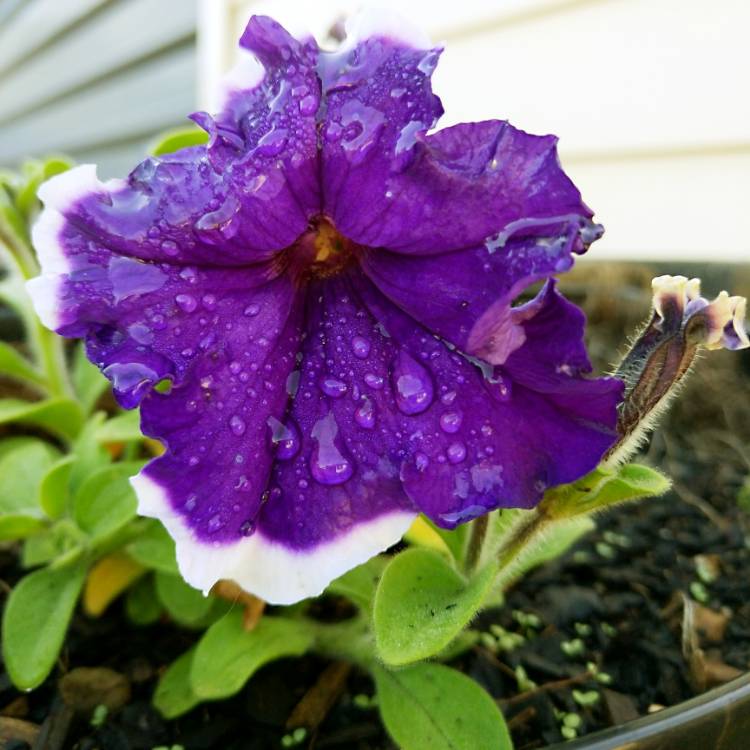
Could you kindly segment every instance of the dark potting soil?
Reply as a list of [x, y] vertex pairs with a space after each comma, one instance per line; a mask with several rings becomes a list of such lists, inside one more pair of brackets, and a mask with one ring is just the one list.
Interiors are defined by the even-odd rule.
[[[645, 449], [641, 460], [663, 469], [675, 479], [675, 489], [665, 497], [617, 509], [597, 519], [597, 528], [559, 560], [533, 572], [509, 591], [504, 606], [484, 613], [473, 626], [484, 634], [475, 647], [451, 663], [482, 684], [497, 699], [509, 722], [517, 750], [529, 750], [561, 741], [566, 716], [577, 714], [579, 736], [685, 700], [750, 668], [750, 511], [737, 504], [740, 489], [750, 471], [750, 351], [735, 355], [717, 352], [698, 365], [690, 383]], [[27, 695], [14, 690], [6, 674], [0, 672], [0, 748], [11, 750], [148, 750], [181, 746], [187, 750], [262, 750], [282, 747], [288, 719], [301, 699], [315, 686], [328, 685], [336, 700], [323, 721], [298, 747], [377, 750], [394, 747], [381, 726], [376, 710], [362, 698], [374, 694], [371, 680], [355, 670], [332, 675], [330, 663], [314, 657], [279, 661], [264, 668], [233, 699], [202, 705], [176, 721], [165, 721], [149, 704], [158, 675], [200, 635], [166, 621], [140, 628], [126, 620], [122, 607], [115, 605], [98, 621], [76, 616], [58, 669], [42, 687]], [[600, 267], [593, 276], [581, 271], [568, 282], [568, 293], [585, 306], [592, 321], [591, 353], [600, 371], [649, 306], [643, 282], [652, 274], [631, 267], [608, 280]], [[131, 695], [125, 704], [93, 726], [89, 716], [75, 716], [60, 699], [59, 676], [79, 667], [109, 668], [120, 675]], [[1, 550], [0, 579], [11, 586], [20, 575], [14, 550]], [[335, 600], [318, 605], [322, 614], [335, 616], [340, 610]]]

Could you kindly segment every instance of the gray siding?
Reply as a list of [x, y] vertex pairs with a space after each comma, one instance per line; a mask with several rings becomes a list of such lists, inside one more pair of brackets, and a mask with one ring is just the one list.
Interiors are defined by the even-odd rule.
[[195, 109], [196, 73], [195, 33], [196, 19], [196, 0], [0, 0], [0, 166], [14, 166], [26, 157], [65, 152], [79, 161], [97, 161], [101, 177], [122, 176], [142, 157], [147, 143], [161, 130], [188, 123], [184, 116]]

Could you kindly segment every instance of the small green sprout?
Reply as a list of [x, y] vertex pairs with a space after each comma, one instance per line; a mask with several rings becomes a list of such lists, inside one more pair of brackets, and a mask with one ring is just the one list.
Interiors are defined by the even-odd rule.
[[107, 706], [103, 704], [100, 704], [95, 707], [90, 720], [90, 725], [95, 728], [103, 726], [106, 721], [109, 712]]
[[585, 651], [585, 643], [579, 638], [575, 638], [568, 641], [564, 641], [559, 645], [564, 654], [569, 657], [581, 656]]
[[587, 637], [591, 635], [592, 631], [592, 627], [588, 623], [576, 622], [574, 625], [577, 634], [581, 637]]
[[690, 583], [689, 590], [692, 598], [702, 604], [706, 604], [710, 600], [710, 595], [705, 585], [699, 581], [694, 581]]
[[303, 727], [299, 727], [292, 732], [283, 736], [281, 740], [281, 744], [283, 748], [291, 748], [302, 744], [307, 736], [307, 730]]
[[514, 670], [515, 675], [519, 692], [523, 693], [535, 689], [538, 684], [528, 677], [526, 670], [523, 666], [519, 665]]
[[600, 694], [595, 690], [584, 691], [575, 689], [572, 692], [573, 699], [582, 707], [587, 707], [595, 705], [600, 699]]
[[595, 546], [597, 553], [602, 557], [606, 559], [613, 559], [616, 555], [616, 551], [613, 546], [605, 542], [598, 542]]

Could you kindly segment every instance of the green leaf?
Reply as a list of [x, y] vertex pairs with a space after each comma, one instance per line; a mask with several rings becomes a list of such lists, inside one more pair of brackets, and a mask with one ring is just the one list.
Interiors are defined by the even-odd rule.
[[209, 614], [213, 606], [215, 599], [205, 595], [200, 591], [190, 586], [178, 575], [157, 571], [155, 576], [156, 592], [161, 603], [175, 621], [186, 626], [195, 626], [200, 624]]
[[84, 482], [74, 496], [73, 505], [73, 515], [78, 527], [91, 536], [94, 541], [98, 541], [122, 528], [136, 515], [137, 499], [128, 479], [139, 470], [140, 464], [131, 462], [110, 465], [95, 472]]
[[39, 488], [39, 504], [48, 517], [55, 519], [63, 515], [69, 505], [69, 482], [72, 468], [75, 461], [75, 456], [67, 455], [54, 463], [46, 472], [41, 480]]
[[376, 592], [373, 617], [377, 649], [382, 661], [391, 665], [403, 665], [435, 655], [449, 644], [478, 612], [486, 595], [491, 588], [496, 569], [494, 565], [487, 566], [468, 582], [438, 553], [424, 549], [414, 548], [398, 554], [385, 569]]
[[640, 464], [628, 464], [615, 471], [598, 469], [574, 483], [555, 488], [547, 493], [542, 504], [551, 517], [562, 518], [591, 513], [611, 507], [619, 503], [658, 496], [667, 492], [671, 486], [670, 480], [655, 469]]
[[9, 596], [3, 617], [3, 630], [2, 647], [5, 666], [12, 681], [20, 689], [32, 689], [41, 684], [53, 668], [64, 640], [65, 634], [83, 584], [86, 570], [85, 564], [80, 562], [73, 566], [41, 569], [26, 576], [18, 583]]
[[16, 399], [0, 399], [0, 425], [15, 422], [32, 425], [43, 429], [66, 440], [73, 439], [80, 431], [83, 424], [83, 415], [80, 407], [75, 401], [60, 398], [36, 402], [29, 402]]
[[192, 689], [190, 677], [196, 652], [195, 646], [174, 661], [161, 678], [157, 686], [153, 700], [155, 706], [166, 719], [173, 719], [189, 711], [200, 703], [200, 698], [196, 696]]
[[85, 354], [85, 345], [82, 343], [77, 346], [73, 360], [72, 379], [74, 389], [83, 407], [85, 415], [91, 413], [99, 399], [109, 385], [109, 381], [87, 358]]
[[183, 148], [200, 145], [207, 143], [209, 136], [205, 131], [197, 127], [186, 127], [171, 130], [161, 135], [157, 141], [150, 147], [149, 151], [151, 155], [156, 156], [173, 153]]
[[0, 534], [7, 540], [15, 527], [23, 537], [30, 531], [20, 531], [28, 525], [24, 519], [28, 519], [29, 524], [34, 518], [41, 522], [42, 511], [39, 505], [38, 494], [41, 479], [53, 463], [57, 452], [51, 445], [39, 440], [35, 440], [28, 442], [16, 443], [14, 448], [4, 453], [0, 459], [0, 515], [8, 517], [12, 515], [15, 520], [9, 520]]
[[22, 566], [27, 569], [48, 563], [62, 554], [66, 551], [65, 539], [53, 528], [41, 532], [27, 538], [24, 542], [22, 553], [21, 562]]
[[37, 191], [41, 183], [55, 175], [67, 171], [73, 164], [64, 157], [51, 157], [43, 162], [34, 161], [24, 164], [27, 181], [16, 197], [16, 204], [19, 210], [27, 217], [31, 216], [34, 210], [38, 206]]
[[237, 693], [254, 673], [267, 663], [283, 657], [301, 656], [313, 645], [314, 635], [303, 621], [292, 620], [269, 616], [263, 617], [254, 629], [248, 632], [243, 629], [243, 612], [235, 608], [208, 629], [198, 645], [190, 675], [193, 693], [201, 699], [221, 699]]
[[352, 602], [365, 611], [369, 611], [372, 607], [377, 584], [389, 559], [381, 555], [372, 558], [365, 563], [356, 567], [331, 583], [328, 588], [328, 592], [349, 598]]
[[45, 528], [45, 524], [38, 517], [28, 514], [17, 513], [13, 514], [3, 514], [0, 518], [0, 541], [24, 539], [39, 532]]
[[8, 344], [0, 341], [0, 374], [11, 377], [18, 380], [31, 383], [37, 386], [45, 387], [45, 379], [42, 373], [27, 359], [23, 356], [15, 349]]
[[140, 415], [137, 409], [133, 411], [124, 412], [109, 419], [101, 425], [97, 431], [97, 439], [103, 443], [121, 443], [139, 440], [143, 438], [140, 428]]
[[153, 577], [149, 575], [142, 578], [127, 590], [125, 603], [127, 616], [134, 624], [142, 626], [149, 625], [159, 620], [163, 610], [156, 593]]
[[129, 544], [126, 550], [131, 557], [141, 564], [152, 569], [170, 574], [179, 574], [176, 560], [175, 543], [161, 523], [155, 520], [149, 522], [144, 531], [133, 541]]
[[402, 750], [476, 750], [484, 748], [495, 750], [512, 750], [511, 738], [503, 716], [492, 698], [475, 682], [460, 672], [438, 664], [422, 664], [398, 671], [390, 671], [378, 666], [374, 670], [379, 707], [386, 729]]
[[82, 483], [92, 474], [99, 469], [112, 464], [112, 455], [97, 441], [97, 432], [107, 416], [103, 413], [98, 413], [89, 418], [80, 434], [73, 443], [72, 452], [77, 459], [71, 471], [70, 480], [70, 489], [74, 494]]

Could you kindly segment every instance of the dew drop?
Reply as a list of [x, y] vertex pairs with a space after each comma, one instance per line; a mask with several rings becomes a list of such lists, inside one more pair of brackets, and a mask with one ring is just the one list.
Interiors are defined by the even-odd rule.
[[430, 405], [433, 399], [433, 387], [431, 377], [425, 368], [405, 352], [400, 352], [395, 359], [392, 372], [392, 379], [395, 395], [396, 405], [404, 414], [413, 415], [424, 412]]
[[355, 356], [360, 359], [366, 359], [369, 355], [371, 348], [371, 344], [369, 340], [361, 336], [355, 336], [351, 342], [352, 350]]
[[447, 412], [440, 416], [440, 426], [443, 431], [447, 433], [452, 434], [458, 431], [461, 425], [463, 417], [460, 412]]
[[334, 378], [324, 378], [320, 383], [321, 390], [328, 396], [334, 398], [340, 398], [347, 392], [348, 388], [346, 384]]
[[212, 310], [215, 308], [217, 300], [214, 294], [205, 294], [202, 298], [202, 303], [204, 307], [208, 310]]
[[421, 452], [417, 452], [415, 455], [415, 465], [417, 469], [421, 472], [425, 471], [429, 465], [429, 457], [425, 453]]
[[373, 373], [366, 373], [364, 377], [364, 381], [367, 385], [375, 390], [381, 390], [384, 384], [384, 379], [381, 377]]
[[301, 99], [299, 103], [299, 111], [304, 116], [308, 116], [314, 114], [318, 107], [318, 100], [316, 96], [311, 94]]
[[214, 514], [209, 520], [207, 526], [209, 533], [214, 533], [221, 529], [225, 524], [225, 523], [220, 514]]
[[355, 412], [354, 418], [358, 425], [366, 429], [373, 429], [375, 425], [375, 414], [373, 405], [369, 399], [365, 398], [363, 402]]
[[449, 461], [454, 464], [461, 463], [466, 457], [466, 448], [464, 444], [460, 442], [455, 442], [449, 446], [446, 452]]
[[330, 413], [325, 417], [319, 419], [312, 428], [311, 434], [316, 443], [313, 449], [310, 460], [310, 468], [313, 478], [318, 482], [325, 485], [336, 485], [344, 483], [353, 475], [353, 464], [343, 453], [336, 440], [338, 432], [338, 426], [332, 413]]
[[176, 303], [180, 309], [187, 313], [192, 313], [196, 309], [198, 304], [196, 299], [192, 295], [186, 294], [178, 294], [175, 298]]
[[256, 303], [251, 303], [244, 309], [243, 314], [248, 317], [254, 317], [258, 314], [260, 310], [260, 306]]
[[267, 423], [271, 431], [271, 441], [276, 447], [276, 457], [281, 460], [288, 460], [294, 457], [298, 452], [300, 448], [300, 442], [299, 433], [295, 425], [291, 421], [286, 425], [272, 416], [268, 418]]
[[238, 415], [233, 415], [229, 421], [230, 428], [235, 435], [240, 436], [244, 434], [246, 430], [246, 424], [244, 420]]
[[455, 391], [449, 391], [442, 394], [440, 401], [445, 405], [449, 405], [453, 403], [457, 395]]
[[179, 252], [179, 247], [174, 241], [170, 240], [164, 240], [160, 246], [164, 253], [170, 256], [176, 256]]

